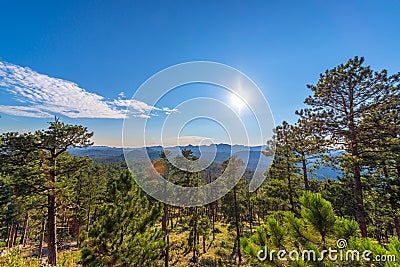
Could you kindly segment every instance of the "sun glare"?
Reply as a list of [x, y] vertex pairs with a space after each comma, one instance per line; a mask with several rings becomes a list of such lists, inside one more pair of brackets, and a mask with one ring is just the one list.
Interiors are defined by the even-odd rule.
[[231, 94], [230, 101], [233, 107], [239, 111], [240, 113], [241, 109], [245, 106], [245, 103], [241, 98], [234, 94]]

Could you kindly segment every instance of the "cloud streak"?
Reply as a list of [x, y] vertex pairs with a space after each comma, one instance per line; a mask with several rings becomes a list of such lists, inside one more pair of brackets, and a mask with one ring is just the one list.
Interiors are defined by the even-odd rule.
[[[123, 119], [126, 115], [145, 118], [155, 115], [154, 111], [165, 114], [178, 111], [175, 109], [170, 109], [166, 107], [160, 108], [154, 107], [140, 101], [123, 99], [124, 95], [122, 92], [117, 99], [112, 100], [108, 100], [101, 96], [90, 92], [80, 87], [75, 83], [35, 72], [29, 68], [20, 66], [5, 62], [0, 62], [0, 88], [9, 94], [21, 104], [19, 105], [0, 105], [0, 112], [11, 115], [39, 118], [47, 118], [59, 114], [72, 118], [102, 118]], [[131, 111], [127, 114], [127, 107]]]

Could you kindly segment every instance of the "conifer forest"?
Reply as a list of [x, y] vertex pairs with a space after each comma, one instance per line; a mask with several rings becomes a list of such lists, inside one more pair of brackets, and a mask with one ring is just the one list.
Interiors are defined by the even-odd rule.
[[[152, 160], [150, 167], [140, 160], [132, 162], [133, 170], [129, 169], [123, 157], [114, 159], [75, 155], [72, 150], [86, 151], [94, 146], [93, 139], [96, 135], [88, 126], [73, 123], [59, 116], [47, 119], [48, 123], [35, 130], [2, 132], [0, 138], [0, 266], [258, 266], [400, 266], [400, 73], [389, 74], [386, 69], [374, 69], [368, 65], [368, 59], [356, 56], [343, 63], [314, 74], [316, 83], [306, 85], [309, 97], [299, 100], [299, 106], [304, 100], [304, 108], [290, 111], [298, 118], [293, 124], [286, 121], [276, 122], [273, 136], [261, 150], [262, 157], [271, 157], [270, 168], [262, 174], [265, 180], [253, 193], [248, 190], [249, 178], [254, 170], [247, 169], [233, 188], [221, 198], [209, 204], [191, 207], [173, 206], [154, 199], [141, 189], [134, 178], [139, 176], [151, 180], [155, 172], [177, 185], [188, 187], [205, 185], [212, 182], [226, 169], [229, 161], [239, 168], [245, 168], [241, 159], [232, 156], [221, 162], [213, 162], [207, 169], [196, 172], [176, 168], [167, 157], [168, 149], [161, 150]], [[190, 162], [198, 159], [196, 152], [186, 147], [180, 155]], [[322, 177], [315, 174], [325, 169], [332, 170]], [[336, 250], [336, 260], [332, 259], [332, 250]], [[236, 171], [228, 173], [235, 179]]]

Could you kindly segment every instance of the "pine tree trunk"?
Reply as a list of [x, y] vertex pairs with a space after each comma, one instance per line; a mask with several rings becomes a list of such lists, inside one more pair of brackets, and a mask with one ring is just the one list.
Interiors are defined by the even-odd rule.
[[304, 152], [302, 152], [302, 166], [304, 182], [305, 190], [309, 190], [309, 183], [307, 171], [307, 167], [306, 160]]
[[86, 232], [89, 232], [90, 222], [91, 224], [90, 219], [91, 203], [91, 201], [89, 201], [89, 202], [87, 212], [87, 219]]
[[289, 191], [289, 201], [291, 206], [291, 210], [294, 214], [295, 212], [295, 206], [293, 196], [292, 184], [289, 169], [289, 164], [288, 166], [288, 172], [287, 176]]
[[365, 211], [363, 197], [363, 193], [361, 181], [361, 173], [360, 166], [358, 162], [359, 156], [357, 143], [352, 143], [351, 148], [352, 146], [353, 166], [354, 180], [357, 209], [358, 211], [358, 220], [361, 232], [362, 237], [367, 237], [367, 228]]
[[169, 259], [169, 245], [167, 241], [168, 241], [168, 231], [167, 227], [168, 217], [168, 208], [167, 204], [164, 204], [164, 214], [162, 218], [162, 230], [164, 233], [164, 239], [167, 244], [166, 248], [165, 249], [164, 267], [168, 267]]
[[169, 264], [169, 248], [170, 244], [169, 239], [169, 235], [167, 235], [166, 238], [166, 246], [165, 261], [165, 266], [167, 267]]
[[48, 256], [48, 260], [50, 265], [57, 266], [57, 248], [56, 227], [56, 199], [55, 192], [53, 192], [48, 195], [48, 233], [47, 238]]
[[397, 166], [396, 164], [397, 176], [399, 180], [400, 178], [400, 164], [398, 164]]
[[44, 219], [42, 220], [40, 236], [39, 250], [38, 255], [39, 255], [39, 259], [43, 258], [42, 257], [43, 251], [43, 246], [45, 234], [46, 219]]
[[171, 214], [169, 217], [170, 221], [170, 229], [173, 229], [174, 225], [173, 224], [173, 218], [175, 214]]
[[210, 205], [213, 205], [211, 206], [211, 210], [212, 226], [212, 241], [216, 240], [215, 239], [215, 204], [214, 202]]
[[8, 248], [13, 248], [14, 246], [14, 241], [16, 229], [16, 225], [13, 219], [11, 222], [11, 224], [9, 232], [8, 244]]
[[80, 208], [81, 204], [81, 193], [82, 183], [82, 179], [81, 175], [78, 175], [78, 181], [77, 194], [76, 205], [75, 214], [77, 226], [77, 234], [76, 238], [77, 246], [78, 248], [80, 244], [80, 239], [81, 227], [81, 223], [79, 213]]
[[251, 199], [249, 195], [249, 202], [248, 200], [249, 208], [249, 221], [250, 231], [250, 235], [252, 235], [253, 218], [253, 209], [251, 203]]
[[27, 231], [28, 227], [29, 217], [28, 213], [26, 213], [23, 227], [23, 231], [20, 242], [20, 245], [23, 245], [25, 247], [26, 240], [27, 236]]
[[24, 241], [22, 245], [24, 246], [22, 247], [26, 247], [27, 243], [28, 240], [31, 233], [31, 229], [32, 230], [30, 226], [28, 225], [25, 236]]
[[19, 225], [18, 223], [15, 224], [14, 233], [12, 246], [13, 248], [16, 244], [17, 239], [18, 235], [18, 231]]
[[13, 226], [13, 222], [11, 220], [11, 222], [7, 227], [7, 248], [10, 248], [10, 240], [13, 229], [12, 230]]
[[[397, 214], [394, 214], [394, 223], [397, 235], [400, 240], [400, 227], [399, 216], [398, 218]], [[397, 178], [400, 179], [400, 165], [398, 165], [396, 166], [397, 174]], [[394, 210], [395, 210], [393, 206], [392, 208]]]
[[396, 233], [399, 239], [400, 239], [400, 225], [399, 218], [395, 215], [394, 214], [394, 219], [393, 217], [395, 227]]
[[206, 239], [204, 234], [202, 235], [203, 247], [203, 253], [206, 253]]
[[[52, 185], [52, 189], [48, 196], [48, 234], [47, 238], [48, 256], [48, 261], [50, 265], [57, 266], [57, 241], [56, 210], [56, 172], [54, 168], [50, 172], [50, 178]], [[56, 162], [54, 159], [52, 166], [56, 169]]]
[[194, 208], [195, 212], [194, 216], [195, 216], [193, 232], [194, 233], [193, 240], [193, 259], [195, 259], [196, 255], [196, 250], [197, 234], [197, 207]]
[[9, 240], [11, 231], [11, 225], [12, 225], [11, 223], [7, 223], [7, 228], [6, 239], [5, 237], [6, 241], [6, 245], [8, 249], [9, 244]]
[[[397, 236], [400, 238], [400, 223], [397, 215], [396, 212], [395, 202], [393, 200], [391, 196], [390, 199], [389, 198], [391, 208], [393, 215], [393, 220]], [[383, 170], [386, 181], [387, 186], [389, 195], [392, 196], [393, 192], [392, 186], [390, 185], [389, 176], [388, 170], [386, 165], [383, 165]]]
[[240, 240], [240, 233], [239, 222], [239, 218], [237, 202], [236, 189], [236, 185], [234, 188], [234, 203], [235, 215], [236, 233], [237, 250], [238, 254], [238, 266], [240, 266], [242, 261], [241, 255]]
[[78, 221], [77, 232], [77, 238], [76, 236], [77, 247], [81, 246], [80, 245], [80, 240], [81, 226], [79, 222]]

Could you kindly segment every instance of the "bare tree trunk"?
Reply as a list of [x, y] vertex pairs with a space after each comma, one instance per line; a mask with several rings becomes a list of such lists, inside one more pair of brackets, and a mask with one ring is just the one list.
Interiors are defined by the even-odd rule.
[[43, 245], [45, 234], [46, 219], [44, 219], [42, 220], [40, 236], [39, 250], [38, 255], [39, 255], [39, 259], [43, 258], [42, 257], [43, 251]]

